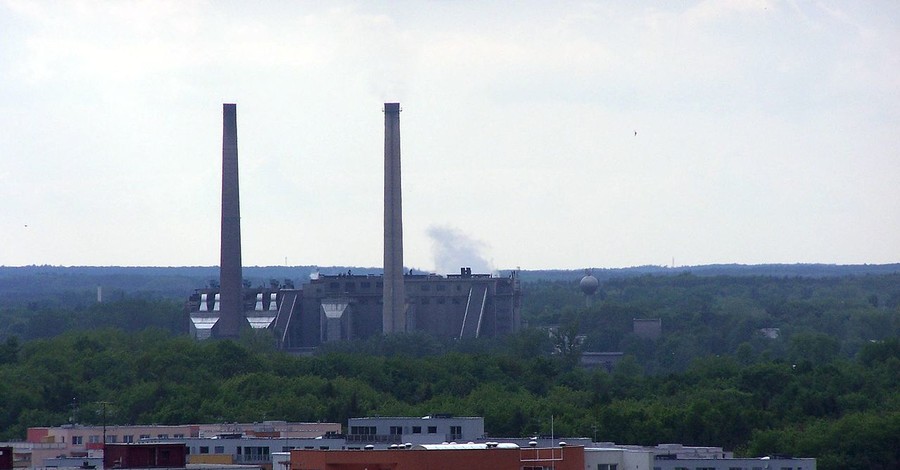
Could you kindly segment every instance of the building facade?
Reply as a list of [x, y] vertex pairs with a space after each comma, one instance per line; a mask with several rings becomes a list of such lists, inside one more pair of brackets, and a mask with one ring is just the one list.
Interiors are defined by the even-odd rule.
[[[289, 350], [312, 349], [326, 342], [367, 338], [383, 333], [383, 277], [379, 275], [357, 275], [349, 274], [319, 276], [297, 290], [292, 287], [245, 289], [243, 299], [244, 315], [254, 329], [270, 329], [281, 348]], [[427, 333], [440, 338], [463, 338], [500, 337], [517, 331], [520, 327], [521, 288], [516, 275], [498, 277], [487, 274], [473, 274], [469, 268], [463, 268], [460, 273], [443, 276], [432, 274], [405, 274], [404, 280], [407, 302], [406, 318], [407, 330]], [[197, 339], [208, 339], [218, 320], [219, 294], [216, 288], [196, 289], [185, 306], [191, 321], [191, 335]]]
[[422, 444], [461, 443], [485, 440], [484, 421], [482, 417], [455, 417], [444, 415], [433, 415], [419, 418], [395, 417], [351, 418], [348, 422], [346, 437], [347, 445], [351, 447], [363, 447], [368, 444], [380, 448], [386, 448], [392, 445], [409, 444], [418, 445]]
[[552, 468], [556, 470], [585, 470], [584, 447], [522, 448], [513, 444], [486, 443], [484, 444], [448, 444], [409, 446], [401, 449], [375, 450], [295, 450], [291, 452], [291, 470], [372, 470], [377, 469], [406, 470], [446, 470], [469, 469], [500, 470], [542, 470]]

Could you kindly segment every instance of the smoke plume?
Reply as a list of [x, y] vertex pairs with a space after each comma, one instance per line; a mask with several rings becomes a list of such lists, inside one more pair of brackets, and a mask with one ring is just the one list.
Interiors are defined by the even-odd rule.
[[458, 273], [461, 267], [471, 267], [473, 273], [492, 273], [492, 264], [481, 252], [487, 248], [486, 243], [470, 238], [458, 230], [450, 227], [438, 226], [430, 226], [426, 232], [432, 241], [432, 252], [434, 260], [436, 273], [441, 274]]

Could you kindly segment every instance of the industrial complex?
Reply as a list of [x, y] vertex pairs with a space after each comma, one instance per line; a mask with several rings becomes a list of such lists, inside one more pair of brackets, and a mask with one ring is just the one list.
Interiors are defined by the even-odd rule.
[[355, 275], [351, 273], [319, 276], [296, 288], [292, 285], [253, 288], [244, 282], [241, 273], [241, 249], [236, 104], [223, 104], [222, 194], [220, 279], [218, 285], [195, 290], [186, 304], [191, 335], [197, 339], [218, 338], [236, 338], [243, 328], [270, 329], [282, 349], [301, 351], [315, 348], [325, 342], [368, 338], [374, 335], [410, 332], [423, 332], [442, 338], [470, 338], [503, 336], [519, 329], [521, 288], [515, 273], [502, 277], [472, 272], [471, 268], [461, 267], [458, 274], [414, 274], [403, 267], [403, 248], [400, 143], [400, 103], [385, 103], [384, 162], [384, 275]]

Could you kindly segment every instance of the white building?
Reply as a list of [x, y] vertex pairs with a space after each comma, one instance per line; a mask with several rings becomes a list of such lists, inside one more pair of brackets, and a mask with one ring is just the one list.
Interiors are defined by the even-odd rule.
[[445, 442], [464, 443], [483, 439], [485, 435], [483, 417], [454, 417], [447, 415], [432, 415], [419, 418], [395, 417], [349, 418], [346, 438], [347, 446], [359, 446], [372, 445], [378, 448], [387, 447], [391, 445], [410, 443], [414, 445], [425, 444], [439, 444]]

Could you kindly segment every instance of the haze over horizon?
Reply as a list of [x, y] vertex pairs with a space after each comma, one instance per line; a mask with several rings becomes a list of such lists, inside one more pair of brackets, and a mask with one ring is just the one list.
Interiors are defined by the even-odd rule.
[[237, 102], [243, 265], [382, 266], [383, 102], [400, 102], [403, 173], [404, 265], [420, 269], [455, 272], [454, 264], [500, 269], [566, 269], [652, 265], [759, 264], [780, 263], [897, 264], [900, 227], [900, 3], [754, 0], [667, 2], [516, 2], [332, 2], [317, 4], [174, 1], [137, 2], [0, 0], [0, 125], [0, 198], [0, 265], [127, 266], [211, 266], [218, 265], [222, 102]]

